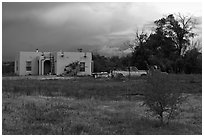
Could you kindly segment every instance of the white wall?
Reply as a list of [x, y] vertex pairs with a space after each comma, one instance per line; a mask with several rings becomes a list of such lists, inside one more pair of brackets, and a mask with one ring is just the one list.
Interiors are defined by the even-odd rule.
[[[64, 73], [64, 68], [71, 63], [76, 62], [74, 61], [85, 62], [85, 72], [79, 72], [78, 75], [91, 75], [91, 70], [92, 64], [91, 66], [92, 58], [92, 54], [89, 52], [83, 53], [85, 52], [63, 52], [64, 54], [63, 58], [61, 55], [61, 52], [57, 52], [53, 53], [55, 60], [55, 73], [58, 75]], [[14, 65], [18, 65], [18, 71], [16, 71], [16, 66], [15, 67], [15, 72], [19, 75], [29, 75], [29, 74], [33, 75], [37, 75], [42, 73], [40, 69], [38, 68], [41, 68], [40, 64], [38, 64], [38, 60], [39, 60], [42, 54], [42, 52], [20, 52], [16, 57], [16, 61], [14, 62], [18, 61], [18, 64], [14, 63], [16, 64]], [[31, 71], [26, 71], [26, 61], [30, 61], [32, 62], [32, 66]], [[51, 53], [49, 52], [44, 52], [44, 55], [47, 56]], [[86, 56], [86, 57], [83, 56], [87, 55]]]
[[[44, 53], [40, 52], [41, 53], [39, 57], [37, 57], [37, 60], [39, 60], [39, 67], [38, 65], [39, 73], [37, 74], [42, 75], [43, 75], [44, 71], [44, 61], [49, 60], [50, 60], [50, 53], [52, 52], [42, 52]], [[44, 56], [41, 55], [44, 54]]]
[[[42, 53], [40, 52], [20, 52], [19, 55], [19, 59], [18, 63], [19, 67], [18, 65], [19, 70], [18, 74], [21, 75], [27, 75], [29, 74], [34, 75], [38, 75], [38, 61], [37, 57], [40, 56], [41, 56]], [[32, 63], [31, 71], [26, 71], [26, 61], [31, 61]]]
[[[56, 70], [55, 70], [57, 75], [64, 73], [64, 70], [65, 66], [69, 65], [69, 64], [77, 61], [81, 62], [85, 62], [85, 72], [79, 72], [78, 75], [91, 75], [91, 68], [92, 54], [89, 52], [83, 53], [85, 52], [63, 52], [64, 54], [63, 58], [61, 55], [61, 52], [58, 52], [54, 55], [56, 55], [57, 62], [56, 63]], [[83, 56], [87, 55], [86, 56], [86, 57]]]

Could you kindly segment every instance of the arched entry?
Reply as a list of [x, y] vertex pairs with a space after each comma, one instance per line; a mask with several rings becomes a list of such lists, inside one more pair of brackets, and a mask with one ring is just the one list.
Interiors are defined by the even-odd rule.
[[50, 73], [51, 71], [51, 64], [50, 60], [45, 60], [44, 63], [44, 75], [46, 75]]

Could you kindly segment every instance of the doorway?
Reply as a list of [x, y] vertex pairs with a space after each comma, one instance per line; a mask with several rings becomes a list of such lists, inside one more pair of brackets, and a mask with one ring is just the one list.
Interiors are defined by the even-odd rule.
[[46, 60], [45, 62], [44, 60], [44, 75], [49, 75], [47, 74], [51, 73], [51, 64], [50, 60]]

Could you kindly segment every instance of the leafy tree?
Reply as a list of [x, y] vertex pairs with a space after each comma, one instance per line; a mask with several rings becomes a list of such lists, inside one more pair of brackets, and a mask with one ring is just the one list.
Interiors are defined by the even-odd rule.
[[179, 15], [176, 16], [172, 14], [155, 21], [156, 28], [152, 34], [148, 35], [143, 31], [139, 34], [137, 30], [136, 34], [135, 43], [136, 46], [132, 55], [132, 65], [136, 66], [141, 69], [147, 69], [147, 66], [151, 66], [156, 65], [163, 71], [180, 73], [184, 71], [184, 67], [185, 62], [184, 57], [187, 51], [187, 50], [191, 49], [190, 39], [194, 37], [197, 34], [193, 33], [193, 27], [194, 29], [196, 23], [194, 19], [191, 17]]
[[125, 69], [131, 65], [133, 65], [131, 63], [132, 55], [130, 54], [126, 56], [124, 56], [120, 58], [122, 66], [121, 69], [124, 70]]
[[142, 69], [147, 70], [148, 68], [146, 62], [149, 62], [149, 60], [148, 60], [151, 54], [151, 51], [144, 46], [139, 46], [135, 48], [135, 50], [132, 55], [132, 63], [131, 63], [132, 65], [137, 67], [138, 69]]
[[108, 61], [108, 58], [104, 56], [101, 56], [98, 54], [94, 55], [93, 54], [94, 68], [94, 72], [100, 72], [109, 71], [110, 67], [109, 69]]
[[131, 57], [132, 56], [127, 55], [129, 56], [117, 57], [119, 56], [108, 57], [102, 56], [98, 54], [94, 55], [93, 54], [94, 68], [94, 72], [110, 72], [110, 70], [120, 69], [123, 70], [128, 67]]
[[133, 47], [134, 50], [132, 54], [131, 65], [135, 66], [139, 69], [143, 69], [147, 70], [148, 69], [147, 65], [148, 59], [151, 54], [151, 52], [147, 46], [148, 34], [143, 31], [140, 34], [139, 31], [136, 32], [135, 43], [135, 47]]
[[117, 56], [112, 56], [114, 57], [110, 57], [109, 60], [109, 65], [110, 63], [109, 67], [111, 70], [118, 69], [116, 68], [121, 68], [122, 66], [122, 64], [120, 58]]
[[184, 68], [185, 73], [189, 74], [190, 73], [202, 73], [202, 54], [197, 50], [199, 49], [194, 48], [196, 49], [194, 49], [187, 51], [184, 57], [184, 61], [185, 61], [184, 66], [185, 70]]
[[[171, 61], [169, 60], [175, 60], [176, 56], [175, 52], [176, 50], [175, 46], [171, 39], [171, 38], [166, 37], [159, 29], [155, 34], [151, 34], [146, 43], [147, 45], [147, 49], [148, 47], [151, 52], [151, 56], [147, 59], [149, 60], [149, 65], [154, 65], [161, 66], [159, 67], [163, 69], [162, 70], [166, 71], [167, 67], [165, 66], [166, 64], [167, 59], [170, 64]], [[167, 68], [170, 69], [172, 68]], [[168, 67], [170, 67], [169, 65]]]
[[14, 75], [14, 71], [15, 63], [10, 61], [11, 62], [2, 62], [2, 74], [5, 75]]
[[177, 20], [172, 13], [165, 18], [160, 19], [155, 21], [155, 23], [157, 26], [157, 31], [161, 31], [165, 36], [171, 38], [173, 42], [174, 42], [176, 46], [178, 56], [179, 55], [183, 55], [185, 52], [187, 48], [190, 44], [190, 38], [195, 36], [195, 32], [194, 34], [193, 31], [192, 31], [195, 26], [196, 22], [194, 21], [192, 17], [184, 16], [180, 15], [182, 14], [177, 15]]
[[[175, 15], [171, 14], [167, 16], [155, 21], [156, 29], [150, 34], [149, 34], [143, 30], [139, 32], [137, 29], [134, 41], [127, 41], [123, 43], [126, 46], [133, 49], [132, 54], [124, 57], [118, 57], [116, 56], [112, 57], [108, 57], [97, 55], [93, 55], [94, 65], [94, 72], [108, 71], [115, 69], [124, 69], [130, 66], [135, 66], [139, 69], [148, 69], [149, 66], [157, 65], [162, 71], [178, 73], [183, 73], [181, 72], [190, 73], [201, 73], [201, 58], [196, 56], [202, 56], [194, 51], [189, 52], [187, 51], [193, 49], [199, 45], [201, 45], [199, 41], [195, 43], [190, 43], [190, 39], [197, 35], [192, 31], [196, 24], [195, 20], [191, 17], [185, 16], [179, 15], [181, 14]], [[193, 58], [199, 58], [194, 60]], [[194, 68], [191, 67], [193, 64]]]

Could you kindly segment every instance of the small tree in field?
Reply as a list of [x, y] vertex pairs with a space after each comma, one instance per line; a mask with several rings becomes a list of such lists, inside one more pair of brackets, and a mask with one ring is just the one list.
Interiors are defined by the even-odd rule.
[[166, 74], [161, 73], [159, 70], [154, 70], [148, 77], [146, 89], [144, 95], [144, 103], [155, 116], [160, 119], [160, 123], [161, 125], [168, 124], [171, 119], [175, 118], [179, 113], [179, 108], [184, 98], [182, 97], [180, 92], [176, 89], [176, 82], [172, 82], [174, 81]]

